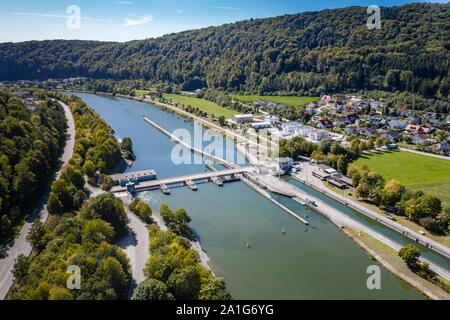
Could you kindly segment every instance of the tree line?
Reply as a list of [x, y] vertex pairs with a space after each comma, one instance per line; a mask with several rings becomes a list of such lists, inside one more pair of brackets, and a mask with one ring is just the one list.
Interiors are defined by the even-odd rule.
[[0, 90], [0, 244], [7, 242], [14, 236], [16, 229], [27, 215], [31, 213], [42, 195], [55, 170], [65, 142], [66, 121], [62, 107], [41, 91], [31, 92], [32, 96], [42, 103], [41, 109], [33, 113], [22, 101], [24, 99], [15, 97], [9, 92]]

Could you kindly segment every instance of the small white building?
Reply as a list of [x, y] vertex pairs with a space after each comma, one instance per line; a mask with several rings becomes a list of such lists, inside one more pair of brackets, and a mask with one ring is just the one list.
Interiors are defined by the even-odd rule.
[[249, 122], [253, 122], [253, 115], [249, 114], [241, 114], [239, 115], [233, 115], [232, 117], [232, 121], [239, 124]]
[[256, 122], [251, 124], [251, 125], [253, 128], [254, 129], [260, 129], [269, 128], [271, 127], [271, 123], [267, 121], [263, 121], [265, 122]]
[[323, 139], [329, 138], [330, 136], [329, 132], [325, 130], [312, 130], [309, 135], [309, 139], [311, 139], [313, 141], [319, 142]]
[[291, 133], [291, 134], [295, 132], [295, 130], [299, 128], [300, 126], [300, 124], [296, 122], [294, 122], [290, 121], [292, 122], [287, 122], [282, 124], [281, 126], [283, 131]]
[[279, 118], [275, 116], [271, 115], [266, 115], [265, 118], [265, 122], [269, 122], [272, 126], [273, 125], [279, 124]]
[[389, 123], [390, 128], [395, 129], [405, 129], [407, 126], [409, 124], [404, 121], [392, 120]]
[[295, 134], [299, 136], [305, 137], [309, 137], [310, 133], [315, 130], [314, 127], [308, 125], [304, 125], [302, 126], [301, 126], [295, 130]]

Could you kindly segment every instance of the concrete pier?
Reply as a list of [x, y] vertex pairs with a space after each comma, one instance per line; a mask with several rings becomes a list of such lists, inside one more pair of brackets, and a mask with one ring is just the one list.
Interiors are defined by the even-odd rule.
[[235, 164], [231, 162], [225, 160], [213, 155], [206, 153], [201, 150], [195, 148], [184, 142], [180, 139], [173, 135], [150, 120], [144, 116], [143, 120], [159, 131], [184, 148], [194, 153], [195, 154], [199, 155], [203, 158], [214, 162], [222, 165], [227, 168], [236, 168], [239, 167]]

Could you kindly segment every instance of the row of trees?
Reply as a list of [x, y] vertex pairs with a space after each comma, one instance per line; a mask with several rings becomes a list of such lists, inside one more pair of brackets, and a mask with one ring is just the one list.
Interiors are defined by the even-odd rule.
[[427, 229], [436, 233], [445, 233], [449, 231], [450, 213], [450, 207], [443, 210], [440, 199], [436, 196], [424, 194], [422, 191], [413, 192], [408, 190], [396, 180], [391, 180], [385, 183], [383, 176], [375, 172], [368, 170], [366, 166], [360, 170], [355, 166], [351, 165], [348, 169], [347, 176], [351, 178], [354, 186], [356, 187], [356, 196], [363, 199], [370, 201], [381, 208], [409, 218], [414, 221], [419, 223]]
[[[320, 163], [326, 163], [327, 165], [332, 167], [344, 174], [347, 172], [348, 164], [359, 157], [361, 151], [360, 149], [343, 147], [340, 143], [334, 142], [328, 139], [324, 139], [319, 143], [317, 144], [297, 136], [289, 140], [281, 139], [279, 146], [279, 155], [282, 157], [291, 157], [295, 159], [300, 156], [311, 157]], [[366, 148], [365, 144], [363, 148]]]
[[404, 247], [399, 250], [398, 254], [411, 270], [416, 273], [420, 276], [433, 283], [440, 287], [448, 293], [450, 293], [450, 285], [444, 281], [440, 280], [433, 271], [429, 270], [429, 263], [425, 262], [421, 263], [419, 259], [420, 255], [420, 250], [412, 245], [410, 244]]
[[[49, 41], [0, 44], [0, 78], [8, 80], [62, 78], [78, 75], [99, 79], [136, 79], [143, 82], [150, 80], [164, 87], [170, 86], [189, 91], [204, 87], [235, 92], [307, 95], [315, 95], [325, 92], [342, 92], [348, 90], [366, 89], [413, 92], [425, 97], [435, 97], [447, 100], [449, 94], [447, 25], [449, 18], [449, 4], [424, 4], [423, 3], [383, 8], [382, 30], [368, 30], [366, 23], [368, 16], [364, 7], [353, 7], [296, 14], [264, 19], [252, 19], [231, 24], [172, 34], [157, 38], [123, 43], [80, 41]], [[115, 90], [107, 86], [94, 86], [93, 90]]]
[[150, 206], [145, 202], [140, 199], [140, 198], [136, 197], [131, 203], [128, 208], [142, 220], [146, 223], [149, 224], [153, 223], [152, 217], [152, 210]]
[[53, 182], [49, 199], [47, 206], [50, 213], [60, 215], [68, 211], [79, 209], [86, 197], [84, 189], [85, 180], [84, 175], [92, 178], [98, 169], [102, 174], [100, 183], [108, 190], [111, 186], [111, 181], [104, 174], [112, 170], [117, 163], [121, 158], [121, 150], [117, 141], [113, 135], [114, 131], [101, 117], [90, 108], [79, 98], [75, 96], [70, 97], [57, 93], [50, 93], [56, 98], [65, 102], [69, 105], [73, 115], [76, 129], [74, 150], [74, 154], [72, 158], [62, 171], [61, 177]]
[[[80, 211], [73, 213], [69, 212], [57, 219], [53, 215], [45, 226], [37, 220], [33, 224], [28, 237], [32, 244], [35, 251], [34, 255], [28, 258], [22, 255], [18, 257], [12, 271], [15, 278], [15, 282], [12, 288], [12, 295], [15, 299], [38, 300], [101, 300], [126, 299], [131, 278], [129, 261], [124, 252], [118, 247], [112, 244], [127, 231], [127, 225], [126, 215], [121, 201], [110, 194], [103, 194], [84, 204]], [[80, 288], [71, 290], [67, 288], [67, 280], [73, 273], [68, 272], [70, 266], [75, 266], [80, 272]]]
[[41, 109], [33, 113], [20, 99], [15, 97], [9, 92], [0, 90], [0, 244], [9, 241], [14, 234], [17, 226], [21, 224], [23, 218], [33, 210], [37, 202], [42, 195], [54, 171], [61, 153], [64, 146], [66, 122], [63, 109], [58, 103], [53, 101], [41, 92], [31, 93], [35, 99], [40, 101], [42, 105]]
[[171, 231], [161, 231], [153, 224], [150, 229], [150, 249], [151, 257], [148, 259], [144, 273], [147, 279], [138, 285], [131, 299], [135, 300], [197, 300], [227, 300], [231, 299], [231, 295], [226, 289], [223, 279], [215, 277], [211, 272], [203, 267], [199, 262], [199, 257], [198, 253], [190, 248], [189, 242]]
[[187, 213], [185, 209], [181, 208], [177, 209], [174, 211], [171, 210], [168, 205], [163, 203], [159, 208], [159, 212], [169, 230], [182, 237], [184, 237], [190, 240], [194, 240], [195, 239], [194, 235], [189, 226], [189, 223], [191, 220], [190, 216]]

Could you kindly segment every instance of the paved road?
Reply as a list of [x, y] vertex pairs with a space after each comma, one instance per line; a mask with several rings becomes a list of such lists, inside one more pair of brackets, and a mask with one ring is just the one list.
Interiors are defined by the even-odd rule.
[[403, 151], [405, 151], [418, 154], [427, 156], [432, 157], [438, 158], [446, 160], [450, 160], [450, 157], [446, 156], [440, 155], [424, 152], [419, 151], [406, 148], [404, 148], [400, 147], [399, 149]]
[[129, 298], [131, 297], [137, 285], [145, 279], [143, 270], [147, 261], [150, 256], [149, 251], [149, 232], [146, 224], [133, 214], [127, 211], [129, 222], [128, 226], [131, 228], [131, 232], [124, 238], [119, 241], [117, 245], [122, 248], [130, 260], [132, 275], [132, 281], [129, 292]]
[[[41, 199], [37, 207], [23, 227], [13, 243], [9, 244], [6, 253], [6, 257], [0, 260], [0, 299], [4, 299], [13, 282], [13, 274], [10, 272], [15, 262], [15, 259], [21, 254], [28, 256], [31, 251], [31, 244], [25, 239], [33, 221], [38, 218], [43, 222], [47, 220], [48, 212], [46, 206], [50, 191], [50, 186], [48, 186], [44, 195]], [[67, 139], [66, 143], [57, 172], [55, 174], [53, 180], [58, 179], [61, 173], [61, 168], [72, 158], [75, 139], [75, 126], [73, 117], [69, 107], [61, 101], [60, 103], [64, 110], [68, 125], [67, 132]]]

